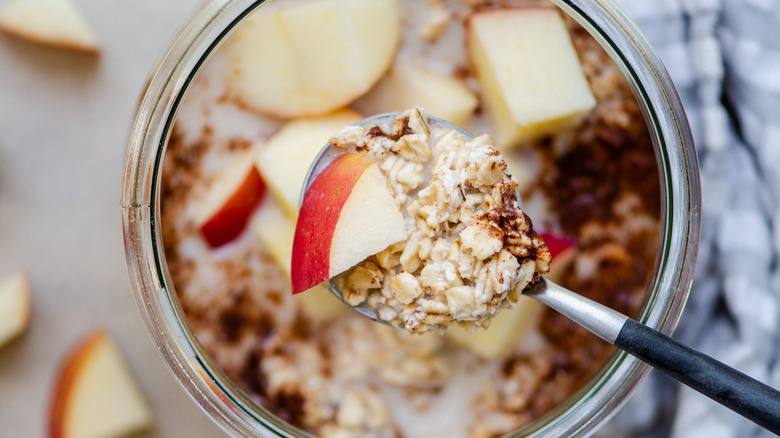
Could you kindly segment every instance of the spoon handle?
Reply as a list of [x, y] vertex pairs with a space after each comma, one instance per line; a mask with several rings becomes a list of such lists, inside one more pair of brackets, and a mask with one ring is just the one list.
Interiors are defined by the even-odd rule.
[[681, 382], [776, 434], [780, 434], [780, 392], [722, 363], [632, 319], [628, 318], [613, 345], [633, 355]]
[[631, 354], [659, 370], [774, 433], [780, 435], [780, 392], [724, 364], [622, 314], [542, 278], [536, 285], [522, 293], [553, 308], [611, 344]]

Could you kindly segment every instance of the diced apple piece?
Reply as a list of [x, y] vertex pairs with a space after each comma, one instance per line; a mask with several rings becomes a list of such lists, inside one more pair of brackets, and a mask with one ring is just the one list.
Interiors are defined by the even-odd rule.
[[[292, 258], [292, 250], [295, 228], [295, 223], [287, 216], [273, 197], [266, 197], [252, 222], [252, 228], [255, 234], [281, 268], [289, 278]], [[294, 295], [296, 303], [308, 317], [316, 322], [322, 322], [332, 319], [345, 311], [347, 307], [328, 291], [326, 286], [322, 283], [313, 287], [309, 293]]]
[[50, 438], [85, 438], [96, 437], [105, 438], [125, 436], [151, 428], [152, 413], [121, 352], [109, 334], [102, 330], [97, 330], [87, 337], [74, 348], [66, 359], [55, 388], [50, 415], [49, 434]]
[[31, 297], [29, 279], [25, 271], [20, 271], [3, 280], [0, 284], [0, 347], [19, 336], [29, 325], [31, 318]]
[[557, 9], [541, 7], [519, 7], [515, 8], [494, 9], [473, 13], [467, 21], [467, 46], [472, 65], [480, 84], [485, 105], [492, 121], [496, 143], [501, 148], [507, 148], [534, 137], [548, 133], [594, 107], [596, 102], [583, 71], [565, 24]]
[[575, 240], [571, 238], [554, 234], [555, 233], [544, 232], [540, 232], [540, 236], [545, 242], [550, 252], [552, 260], [551, 261], [564, 255], [575, 248], [576, 244]]
[[260, 146], [257, 155], [256, 165], [268, 183], [272, 191], [290, 217], [297, 218], [302, 187], [310, 166], [316, 157], [331, 137], [345, 127], [354, 124], [364, 118], [358, 113], [347, 108], [328, 115], [294, 120], [284, 125], [264, 144]]
[[230, 91], [233, 97], [261, 113], [272, 117], [289, 118], [322, 114], [347, 105], [369, 90], [389, 68], [400, 41], [401, 27], [401, 8], [398, 0], [315, 0], [302, 3], [261, 8], [253, 17], [239, 27], [226, 46], [231, 66]]
[[521, 296], [514, 308], [501, 310], [491, 321], [490, 325], [486, 330], [472, 333], [460, 326], [449, 327], [445, 333], [449, 338], [465, 347], [477, 355], [484, 358], [495, 358], [507, 353], [514, 347], [528, 338], [538, 324], [539, 317], [544, 309], [544, 305], [529, 297]]
[[10, 34], [42, 44], [62, 48], [79, 51], [91, 54], [100, 54], [98, 39], [82, 14], [70, 0], [10, 0], [0, 10], [0, 30]]
[[395, 64], [388, 74], [382, 79], [372, 91], [355, 103], [355, 107], [365, 114], [375, 114], [392, 111], [400, 111], [417, 106], [423, 107], [426, 113], [458, 125], [464, 125], [478, 106], [478, 100], [464, 82], [452, 76], [433, 71], [425, 67], [404, 62], [400, 62]]
[[252, 212], [262, 199], [265, 192], [265, 185], [254, 163], [254, 153], [250, 150], [237, 158], [215, 178], [203, 202], [196, 211], [196, 222], [201, 233], [211, 247], [217, 248], [237, 238], [245, 228]]
[[392, 244], [407, 239], [407, 233], [402, 214], [396, 205], [388, 188], [386, 179], [373, 160], [357, 153], [348, 153], [337, 158], [317, 176], [305, 194], [296, 228], [292, 253], [292, 281], [293, 293], [298, 293], [345, 271], [370, 256], [380, 252]]
[[551, 254], [550, 271], [544, 276], [557, 284], [561, 282], [563, 273], [573, 261], [576, 254], [576, 241], [568, 237], [557, 235], [552, 233], [540, 232], [540, 236], [545, 242]]
[[538, 181], [534, 178], [538, 178], [538, 169], [525, 157], [519, 159], [513, 151], [506, 151], [501, 155], [507, 164], [507, 170], [518, 182], [518, 192], [523, 193], [534, 183]]
[[322, 323], [333, 319], [343, 314], [347, 311], [348, 307], [332, 294], [324, 283], [320, 283], [303, 294], [298, 294], [294, 296], [294, 300], [299, 307], [308, 317], [316, 323]]
[[284, 212], [277, 201], [272, 197], [267, 197], [262, 203], [252, 221], [251, 228], [254, 234], [263, 245], [282, 270], [289, 276], [292, 256], [292, 248], [295, 230], [295, 223]]

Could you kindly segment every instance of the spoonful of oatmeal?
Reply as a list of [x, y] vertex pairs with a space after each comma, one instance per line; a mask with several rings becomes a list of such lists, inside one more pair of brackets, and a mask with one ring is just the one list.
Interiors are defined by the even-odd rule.
[[369, 118], [334, 135], [312, 165], [305, 181], [292, 253], [291, 277], [294, 293], [300, 293], [328, 279], [331, 292], [349, 306], [370, 319], [415, 332], [443, 331], [450, 325], [460, 325], [472, 331], [484, 330], [502, 309], [512, 307], [524, 294], [560, 312], [596, 335], [775, 433], [780, 433], [780, 396], [779, 392], [620, 313], [562, 287], [543, 277], [549, 270], [550, 252], [542, 238], [535, 232], [530, 218], [521, 209], [516, 180], [506, 171], [507, 166], [488, 135], [474, 136], [451, 123], [423, 114], [418, 107], [401, 113], [388, 113]]
[[310, 173], [301, 206], [293, 248], [291, 273], [294, 293], [306, 290], [323, 281], [331, 279], [332, 291], [346, 303], [368, 317], [415, 332], [444, 331], [449, 325], [458, 324], [473, 330], [484, 329], [502, 308], [511, 307], [518, 300], [518, 293], [539, 280], [549, 269], [550, 252], [518, 205], [517, 182], [506, 171], [507, 166], [488, 135], [476, 137], [449, 123], [424, 115], [416, 108], [398, 115], [390, 113], [364, 120], [358, 125], [347, 127], [331, 139]]

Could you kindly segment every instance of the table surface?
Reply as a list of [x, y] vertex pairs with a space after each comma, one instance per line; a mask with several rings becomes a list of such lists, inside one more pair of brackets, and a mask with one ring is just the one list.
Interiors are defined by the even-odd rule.
[[64, 356], [80, 338], [95, 328], [104, 327], [114, 335], [156, 414], [155, 429], [142, 437], [218, 437], [223, 435], [183, 392], [163, 364], [145, 330], [131, 292], [124, 257], [119, 206], [125, 152], [131, 124], [140, 93], [156, 61], [162, 56], [178, 33], [203, 3], [189, 0], [76, 1], [102, 42], [102, 56], [93, 58], [33, 44], [0, 34], [0, 279], [22, 268], [30, 272], [34, 311], [31, 327], [23, 336], [0, 350], [0, 437], [46, 437], [50, 396]]

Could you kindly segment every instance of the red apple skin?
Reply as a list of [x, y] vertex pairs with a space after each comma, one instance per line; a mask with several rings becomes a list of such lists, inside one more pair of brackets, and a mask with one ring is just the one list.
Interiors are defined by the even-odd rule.
[[255, 166], [251, 167], [245, 178], [230, 197], [226, 199], [223, 205], [199, 227], [201, 233], [209, 245], [213, 248], [217, 248], [237, 238], [246, 227], [249, 218], [254, 209], [261, 202], [266, 191], [266, 186], [259, 172]]
[[563, 276], [573, 262], [576, 254], [576, 240], [567, 237], [543, 232], [539, 234], [545, 242], [551, 254], [550, 271], [544, 276], [551, 281], [560, 284], [564, 282]]
[[334, 232], [342, 209], [357, 182], [368, 167], [376, 162], [358, 153], [349, 153], [339, 157], [321, 172], [309, 187], [304, 197], [296, 227], [292, 252], [291, 269], [292, 293], [296, 294], [307, 290], [329, 278], [330, 250]]
[[65, 413], [67, 397], [78, 373], [90, 356], [90, 352], [107, 334], [104, 330], [98, 329], [88, 335], [77, 343], [70, 351], [65, 359], [58, 378], [52, 398], [49, 420], [49, 438], [68, 438], [64, 436], [65, 425]]
[[574, 247], [576, 244], [575, 240], [567, 237], [544, 232], [540, 232], [539, 234], [546, 244], [551, 254], [551, 259], [555, 259], [559, 255], [569, 249]]

